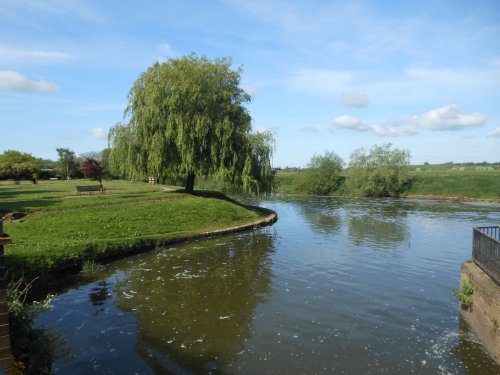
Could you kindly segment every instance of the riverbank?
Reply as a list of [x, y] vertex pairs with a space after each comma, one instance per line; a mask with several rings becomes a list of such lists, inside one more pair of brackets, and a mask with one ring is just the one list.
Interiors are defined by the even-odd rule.
[[1, 215], [12, 219], [4, 222], [4, 230], [13, 238], [13, 243], [6, 248], [5, 262], [11, 279], [15, 279], [23, 275], [28, 280], [37, 277], [46, 282], [81, 270], [85, 263], [104, 262], [149, 250], [158, 246], [240, 231], [273, 223], [277, 218], [274, 212], [262, 208], [241, 205], [223, 195], [211, 194], [190, 195], [179, 192], [163, 192], [165, 186], [119, 181], [105, 182], [106, 194], [78, 195], [76, 186], [94, 184], [89, 181], [43, 181], [36, 185], [29, 184], [15, 185], [5, 182], [0, 183]]
[[[406, 188], [402, 193], [404, 197], [420, 199], [437, 199], [471, 201], [477, 201], [500, 202], [500, 170], [414, 170], [409, 173], [410, 180]], [[300, 189], [300, 179], [302, 170], [280, 170], [276, 176], [276, 192], [284, 194], [305, 194]], [[332, 196], [354, 196], [345, 182], [345, 171], [340, 185], [337, 190], [331, 193]]]
[[409, 194], [403, 197], [409, 199], [433, 200], [453, 201], [462, 202], [477, 202], [496, 203], [500, 203], [500, 198], [475, 198], [463, 196], [448, 196], [428, 194]]
[[37, 318], [38, 327], [54, 328], [63, 335], [74, 350], [75, 361], [71, 363], [61, 360], [54, 364], [59, 373], [92, 373], [97, 365], [100, 373], [147, 372], [167, 372], [173, 368], [178, 372], [205, 373], [209, 370], [222, 373], [338, 373], [361, 374], [379, 371], [387, 374], [434, 373], [497, 375], [500, 371], [458, 312], [458, 303], [450, 290], [459, 289], [460, 263], [471, 256], [471, 233], [473, 227], [499, 222], [500, 212], [497, 207], [449, 202], [390, 199], [334, 199], [314, 197], [260, 197], [261, 205], [277, 211], [281, 218], [272, 228], [177, 245], [115, 262], [93, 272], [86, 273], [59, 293], [52, 311]]

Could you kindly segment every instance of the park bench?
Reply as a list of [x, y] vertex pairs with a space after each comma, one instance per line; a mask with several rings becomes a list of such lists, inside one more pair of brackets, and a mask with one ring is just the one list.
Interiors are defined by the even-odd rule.
[[84, 186], [76, 186], [76, 187], [78, 194], [82, 193], [83, 192], [88, 192], [92, 195], [94, 191], [104, 193], [105, 190], [104, 187], [103, 187], [99, 185], [86, 185]]

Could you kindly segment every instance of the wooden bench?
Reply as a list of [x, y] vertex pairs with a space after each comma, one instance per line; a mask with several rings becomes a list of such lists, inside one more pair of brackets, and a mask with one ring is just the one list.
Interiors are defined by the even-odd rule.
[[94, 191], [104, 193], [105, 190], [104, 187], [103, 187], [99, 185], [86, 185], [84, 186], [76, 186], [76, 187], [78, 194], [82, 193], [83, 192], [88, 192], [92, 195]]

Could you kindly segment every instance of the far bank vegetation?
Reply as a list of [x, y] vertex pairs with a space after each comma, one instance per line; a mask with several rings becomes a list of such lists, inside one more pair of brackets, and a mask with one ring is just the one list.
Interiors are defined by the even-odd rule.
[[360, 149], [352, 151], [348, 164], [332, 151], [326, 151], [322, 154], [313, 156], [306, 168], [281, 168], [277, 170], [274, 186], [274, 192], [284, 194], [301, 194], [368, 197], [428, 196], [500, 200], [500, 163], [454, 163], [410, 165], [410, 153], [406, 150], [396, 148], [389, 144], [384, 144], [380, 146], [374, 145], [370, 150]]
[[396, 197], [400, 196], [410, 181], [408, 170], [410, 163], [410, 155], [409, 151], [396, 148], [389, 143], [380, 146], [376, 145], [369, 150], [357, 149], [352, 152], [346, 169], [344, 160], [334, 152], [328, 151], [312, 157], [306, 169], [294, 172], [286, 172], [278, 173], [276, 189], [279, 192], [284, 190], [288, 192], [318, 195], [349, 195], [365, 197]]

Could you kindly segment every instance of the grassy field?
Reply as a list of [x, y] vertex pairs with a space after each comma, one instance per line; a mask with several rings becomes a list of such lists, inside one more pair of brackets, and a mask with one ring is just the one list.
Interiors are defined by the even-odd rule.
[[11, 277], [23, 273], [30, 277], [41, 275], [66, 268], [78, 269], [87, 259], [98, 260], [131, 252], [144, 246], [149, 247], [160, 245], [166, 241], [211, 231], [255, 222], [262, 214], [222, 199], [206, 198], [179, 193], [163, 192], [161, 186], [150, 186], [145, 183], [135, 183], [120, 181], [105, 182], [106, 194], [80, 195], [76, 194], [76, 185], [95, 184], [89, 181], [78, 180], [74, 181], [41, 181], [36, 185], [26, 182], [19, 185], [4, 181], [0, 183], [0, 211], [2, 215], [14, 211], [28, 213], [21, 220], [4, 223], [4, 231], [13, 238], [13, 244], [6, 246], [6, 261]]
[[[487, 199], [500, 200], [500, 170], [445, 170], [441, 168], [432, 168], [425, 166], [430, 168], [428, 170], [410, 171], [411, 184], [408, 189], [403, 195], [417, 195], [482, 199]], [[298, 181], [301, 171], [278, 171], [276, 181], [278, 193], [287, 194], [302, 194], [298, 187]], [[352, 195], [344, 182], [333, 195], [348, 196]]]
[[412, 182], [407, 193], [411, 195], [430, 195], [454, 197], [462, 197], [500, 200], [500, 170], [466, 170], [450, 171], [430, 170], [428, 171], [417, 171], [409, 172]]
[[276, 186], [276, 192], [283, 194], [299, 194], [301, 193], [298, 188], [298, 181], [300, 173], [299, 171], [278, 171], [275, 178]]
[[413, 171], [440, 171], [444, 172], [461, 171], [494, 171], [492, 170], [500, 171], [500, 163], [454, 163], [452, 164], [449, 163], [445, 164], [430, 164], [410, 165], [409, 169]]

